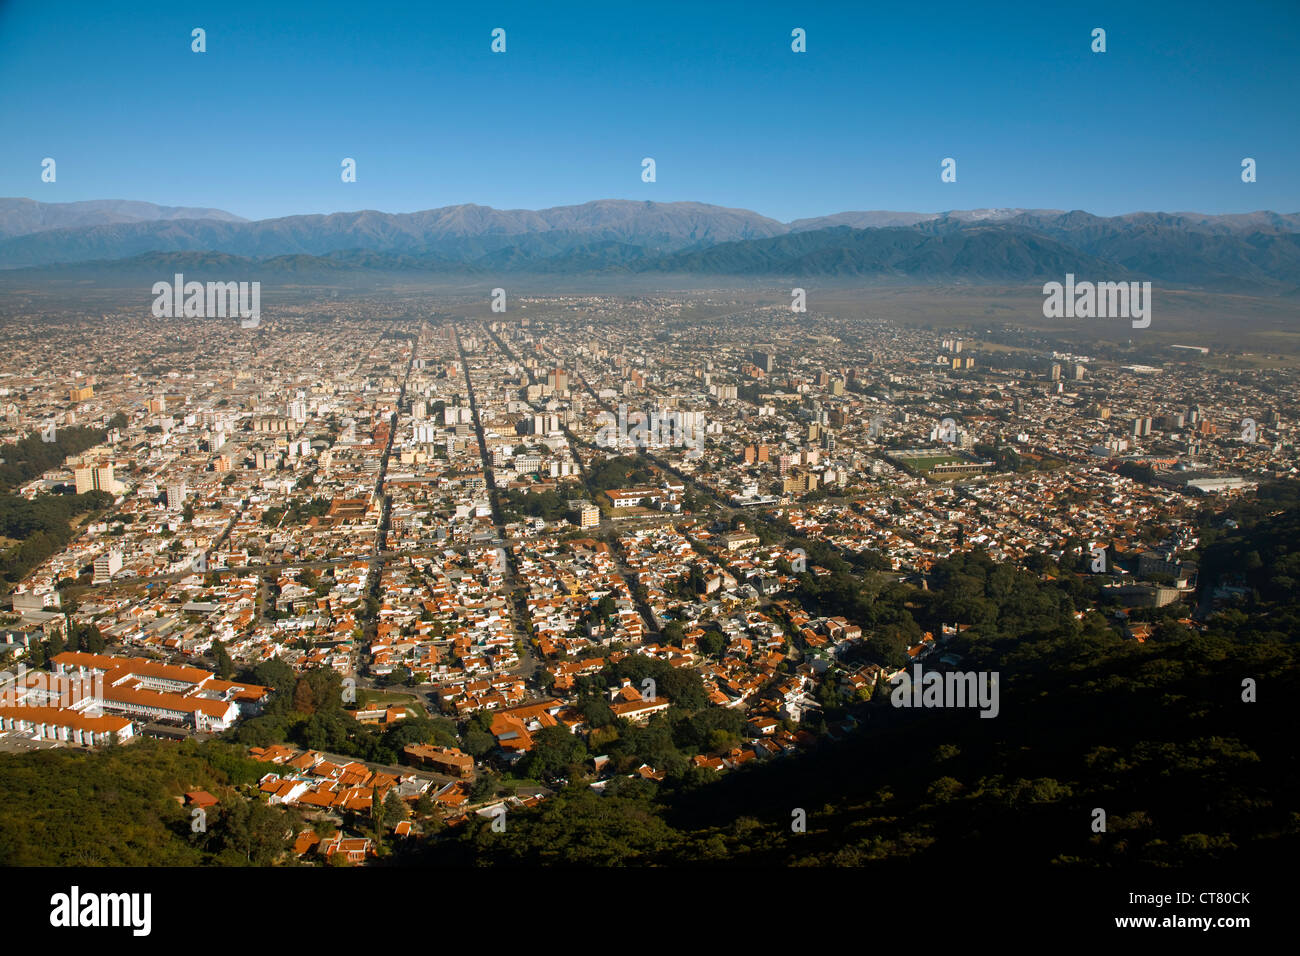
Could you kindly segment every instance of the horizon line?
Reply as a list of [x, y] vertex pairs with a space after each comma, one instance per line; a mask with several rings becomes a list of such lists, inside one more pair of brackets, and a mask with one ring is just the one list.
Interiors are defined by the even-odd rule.
[[[750, 213], [781, 225], [787, 226], [800, 222], [856, 213], [928, 216], [938, 218], [961, 213], [998, 212], [1042, 213], [1062, 215], [1081, 213], [1103, 219], [1120, 218], [1137, 215], [1153, 215], [1223, 217], [1262, 214], [1281, 216], [1300, 216], [1300, 209], [1290, 213], [1272, 209], [1260, 208], [1231, 212], [1211, 213], [1194, 210], [1137, 209], [1109, 215], [1091, 212], [1081, 207], [1067, 209], [1035, 206], [984, 206], [956, 207], [935, 211], [877, 208], [841, 209], [833, 212], [802, 216], [787, 220], [781, 220], [745, 206], [727, 206], [700, 200], [646, 200], [606, 197], [577, 202], [535, 207], [503, 207], [471, 201], [400, 211], [392, 211], [371, 207], [352, 209], [336, 209], [330, 212], [305, 212], [259, 218], [249, 218], [222, 206], [166, 203], [145, 199], [109, 198], [51, 201], [25, 196], [0, 196], [0, 202], [11, 200], [27, 201], [50, 206], [60, 206], [89, 203], [138, 202], [161, 208], [192, 209], [207, 209], [233, 216], [243, 223], [262, 223], [285, 219], [313, 216], [353, 215], [370, 212], [390, 216], [408, 215], [469, 207], [505, 213], [520, 212], [543, 212], [556, 209], [567, 209], [602, 203], [615, 203], [658, 206], [689, 205], [704, 206], [714, 209]], [[65, 226], [60, 228], [85, 228], [89, 227]]]

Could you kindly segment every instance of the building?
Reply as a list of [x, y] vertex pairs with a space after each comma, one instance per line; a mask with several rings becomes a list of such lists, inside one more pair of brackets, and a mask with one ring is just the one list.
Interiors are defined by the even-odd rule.
[[80, 466], [74, 469], [75, 488], [78, 495], [97, 490], [116, 495], [121, 492], [121, 484], [115, 479], [113, 463], [107, 464], [89, 464]]
[[641, 487], [628, 489], [610, 490], [605, 492], [613, 508], [618, 509], [641, 506], [644, 501], [650, 506], [674, 500], [675, 496], [671, 492], [655, 487]]
[[364, 863], [367, 856], [376, 855], [373, 841], [368, 838], [347, 838], [338, 833], [334, 838], [320, 843], [317, 850], [330, 860], [337, 855], [344, 857], [349, 863], [356, 864]]
[[176, 511], [182, 510], [187, 492], [187, 487], [184, 481], [169, 483], [166, 488], [167, 506], [169, 510]]
[[122, 569], [122, 556], [117, 550], [110, 550], [95, 558], [93, 565], [94, 571], [93, 584], [105, 584], [111, 582], [113, 575]]
[[27, 736], [36, 740], [48, 740], [84, 746], [102, 746], [114, 741], [121, 743], [135, 736], [132, 722], [124, 717], [107, 715], [95, 716], [69, 708], [46, 706], [0, 706], [0, 731]]
[[64, 651], [52, 659], [55, 674], [91, 690], [83, 700], [71, 702], [84, 708], [92, 707], [132, 719], [178, 723], [197, 731], [219, 732], [228, 729], [243, 712], [257, 713], [270, 693], [266, 687], [218, 680], [211, 672], [196, 668], [172, 665], [142, 658], [131, 658]]
[[661, 695], [647, 699], [642, 693], [632, 686], [630, 679], [623, 679], [621, 686], [609, 689], [610, 708], [616, 717], [634, 722], [639, 722], [668, 709], [670, 705], [669, 699]]
[[411, 744], [403, 747], [403, 754], [409, 764], [428, 767], [438, 772], [468, 780], [473, 774], [473, 758], [456, 748], [446, 748], [423, 744]]
[[17, 591], [12, 596], [12, 608], [20, 614], [26, 611], [40, 611], [61, 608], [61, 594], [58, 590], [45, 590], [40, 592], [26, 591]]
[[816, 490], [820, 480], [816, 472], [804, 470], [798, 467], [785, 476], [782, 483], [782, 494], [800, 494]]
[[1156, 480], [1161, 483], [1204, 495], [1245, 490], [1256, 486], [1257, 482], [1240, 476], [1194, 471], [1159, 472], [1156, 476]]
[[1103, 587], [1103, 592], [1117, 598], [1123, 605], [1131, 607], [1163, 607], [1180, 599], [1185, 592], [1177, 588], [1160, 586], [1143, 583], [1111, 585]]
[[560, 432], [562, 428], [559, 416], [551, 414], [532, 415], [529, 426], [529, 433], [535, 435], [550, 435]]
[[722, 540], [728, 552], [733, 552], [749, 547], [757, 547], [760, 543], [759, 535], [745, 531], [736, 531], [724, 535]]
[[600, 522], [600, 509], [594, 504], [585, 503], [577, 509], [579, 521], [579, 527], [584, 529], [597, 526]]

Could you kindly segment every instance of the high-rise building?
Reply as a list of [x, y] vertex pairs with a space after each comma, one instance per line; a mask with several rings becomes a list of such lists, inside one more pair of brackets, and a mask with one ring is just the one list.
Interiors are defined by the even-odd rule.
[[122, 566], [122, 556], [117, 550], [111, 550], [96, 557], [93, 563], [94, 573], [92, 583], [97, 585], [109, 583]]
[[167, 506], [169, 510], [176, 511], [182, 510], [187, 492], [187, 487], [185, 481], [180, 481], [167, 484], [166, 490]]
[[530, 433], [534, 435], [549, 435], [561, 431], [561, 425], [559, 416], [552, 413], [531, 416]]
[[76, 492], [80, 494], [96, 490], [102, 491], [115, 495], [121, 492], [121, 485], [115, 480], [113, 463], [107, 464], [90, 464], [81, 466], [74, 469], [74, 477]]

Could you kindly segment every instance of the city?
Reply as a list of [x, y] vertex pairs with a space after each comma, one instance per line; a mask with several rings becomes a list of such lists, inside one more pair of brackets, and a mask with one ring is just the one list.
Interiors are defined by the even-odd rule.
[[565, 931], [618, 918], [619, 943], [674, 941], [708, 903], [727, 901], [727, 943], [803, 944], [829, 919], [858, 916], [890, 942], [1050, 941], [1180, 928], [1218, 941], [1281, 921], [1280, 876], [1300, 849], [1300, 799], [1291, 711], [1300, 682], [1300, 207], [1295, 4], [934, 4], [555, 4], [139, 2], [123, 9], [77, 4], [61, 19], [31, 0], [0, 3], [0, 311], [0, 860], [18, 920], [62, 941], [288, 937], [458, 947], [495, 929]]
[[[752, 761], [778, 760], [857, 731], [864, 712], [915, 666], [961, 669], [960, 635], [979, 620], [955, 617], [932, 629], [855, 619], [818, 590], [816, 582], [848, 569], [879, 586], [927, 587], [936, 564], [973, 550], [1027, 572], [1072, 568], [1088, 585], [1084, 616], [1118, 639], [1144, 644], [1162, 630], [1203, 630], [1206, 613], [1243, 591], [1229, 582], [1198, 592], [1197, 535], [1205, 514], [1267, 482], [1295, 478], [1299, 383], [1289, 368], [1244, 375], [1203, 347], [1147, 347], [1143, 363], [1059, 351], [1042, 331], [921, 327], [739, 302], [724, 292], [682, 296], [521, 296], [499, 313], [485, 303], [429, 311], [399, 299], [378, 308], [324, 298], [247, 329], [230, 320], [161, 321], [124, 314], [58, 317], [64, 344], [40, 371], [23, 369], [41, 346], [20, 314], [4, 328], [5, 354], [23, 359], [0, 373], [7, 431], [71, 453], [10, 489], [28, 503], [62, 490], [88, 502], [64, 545], [26, 566], [24, 548], [6, 558], [15, 585], [2, 647], [9, 662], [0, 747], [13, 751], [154, 737], [207, 739], [232, 727], [250, 757], [268, 765], [255, 788], [336, 836], [329, 841], [308, 825], [284, 852], [365, 861], [385, 836], [407, 838], [537, 805], [576, 774], [598, 793], [625, 781], [728, 773]], [[316, 722], [287, 732], [261, 715], [275, 691], [323, 669], [338, 678], [342, 719], [379, 728], [385, 741], [368, 762], [344, 728]], [[656, 753], [618, 728], [645, 726], [677, 704], [699, 728]], [[373, 805], [387, 806], [389, 832], [373, 830]], [[27, 471], [19, 443], [9, 463]]]

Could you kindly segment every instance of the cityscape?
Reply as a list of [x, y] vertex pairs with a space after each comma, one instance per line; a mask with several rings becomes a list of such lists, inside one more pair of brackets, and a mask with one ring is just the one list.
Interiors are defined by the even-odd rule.
[[[1296, 689], [1300, 508], [1300, 214], [1293, 183], [1250, 191], [1294, 156], [1296, 128], [1270, 145], [1196, 153], [1224, 183], [1198, 192], [1176, 175], [1143, 198], [1080, 172], [1075, 191], [983, 172], [983, 142], [926, 157], [921, 184], [837, 202], [808, 156], [749, 209], [750, 174], [685, 169], [677, 139], [657, 150], [624, 145], [626, 116], [608, 120], [627, 184], [608, 190], [597, 159], [518, 209], [499, 169], [455, 159], [463, 193], [438, 206], [423, 182], [393, 193], [385, 164], [416, 153], [358, 139], [288, 186], [199, 172], [149, 188], [136, 174], [87, 172], [91, 154], [28, 142], [45, 123], [32, 113], [1, 171], [0, 282], [0, 786], [0, 863], [41, 875], [38, 922], [149, 935], [151, 922], [177, 917], [166, 867], [218, 881], [225, 869], [359, 871], [376, 889], [419, 868], [528, 876], [554, 869], [824, 871], [886, 881], [876, 918], [906, 913], [911, 895], [1007, 915], [998, 885], [1085, 929], [1164, 927], [1232, 933], [1256, 926], [1254, 903], [1300, 839], [1287, 705]], [[448, 30], [475, 28], [478, 58], [542, 56], [535, 12], [507, 31], [458, 9]], [[213, 18], [211, 27], [165, 25], [186, 64], [242, 34]], [[20, 4], [0, 15], [0, 52], [35, 58], [45, 45]], [[812, 57], [833, 27], [818, 15], [762, 55]], [[1006, 876], [953, 901], [937, 887], [976, 857]], [[1071, 42], [1092, 69], [1125, 32], [1073, 26]], [[113, 866], [144, 874], [135, 898], [101, 875]], [[735, 42], [786, 18], [760, 9]], [[1251, 31], [1225, 40], [1235, 58], [1260, 42]], [[305, 907], [319, 883], [278, 891]], [[298, 63], [319, 39], [306, 36], [287, 48]]]

